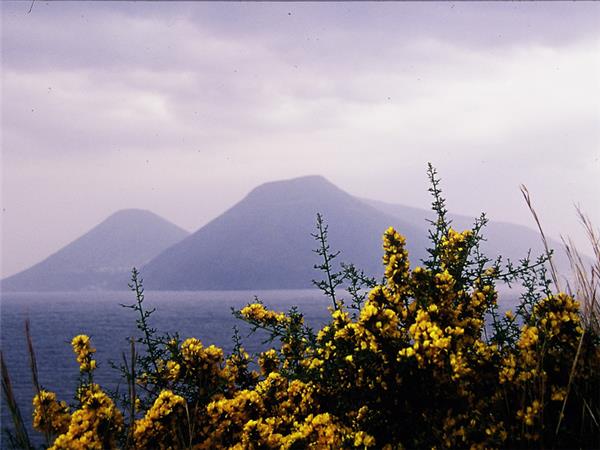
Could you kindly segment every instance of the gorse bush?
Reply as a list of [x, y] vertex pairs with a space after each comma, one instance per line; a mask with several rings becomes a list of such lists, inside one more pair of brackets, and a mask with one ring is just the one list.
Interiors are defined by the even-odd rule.
[[[332, 301], [329, 321], [319, 330], [309, 329], [297, 307], [286, 313], [270, 310], [258, 300], [234, 313], [255, 328], [267, 331], [272, 347], [251, 358], [236, 331], [234, 351], [226, 357], [220, 348], [176, 335], [161, 335], [149, 325], [152, 312], [143, 308], [143, 291], [137, 270], [131, 276], [137, 302], [129, 306], [139, 314], [140, 337], [131, 343], [131, 356], [119, 368], [129, 387], [127, 394], [110, 396], [94, 383], [94, 350], [87, 336], [76, 336], [72, 343], [81, 371], [77, 408], [71, 410], [52, 393], [41, 389], [34, 399], [34, 427], [48, 435], [50, 448], [182, 448], [292, 449], [315, 448], [590, 448], [600, 446], [600, 348], [596, 331], [583, 322], [578, 301], [566, 293], [554, 292], [545, 268], [548, 255], [531, 262], [528, 257], [517, 264], [489, 259], [479, 250], [486, 217], [478, 218], [471, 230], [459, 231], [452, 229], [434, 169], [429, 169], [435, 219], [431, 223], [429, 257], [412, 267], [402, 234], [390, 227], [383, 235], [383, 279], [378, 283], [351, 265], [333, 266], [337, 253], [331, 251], [327, 242], [327, 227], [319, 214], [315, 233], [324, 279], [315, 283]], [[523, 287], [519, 304], [513, 311], [499, 312], [497, 283], [520, 283]]]

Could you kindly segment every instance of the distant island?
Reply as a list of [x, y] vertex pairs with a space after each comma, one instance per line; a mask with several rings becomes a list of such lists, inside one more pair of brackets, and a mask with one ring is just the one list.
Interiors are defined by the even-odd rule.
[[44, 260], [28, 269], [2, 280], [1, 288], [5, 291], [57, 291], [126, 289], [132, 267], [147, 263], [163, 251], [188, 236], [188, 232], [149, 211], [137, 209], [129, 209], [116, 212], [92, 229]]
[[[117, 212], [85, 234], [33, 267], [2, 280], [2, 291], [17, 291], [126, 290], [131, 267], [140, 267], [147, 288], [157, 290], [219, 290], [308, 288], [317, 274], [313, 267], [319, 260], [312, 250], [316, 245], [311, 234], [314, 230], [316, 213], [322, 213], [329, 228], [329, 239], [332, 249], [341, 251], [338, 261], [351, 262], [368, 274], [375, 275], [381, 272], [381, 236], [386, 227], [393, 226], [406, 237], [412, 262], [426, 256], [428, 219], [433, 215], [427, 210], [355, 197], [342, 190], [321, 176], [307, 176], [293, 179], [266, 183], [258, 186], [237, 204], [192, 234], [149, 211], [132, 209]], [[515, 260], [525, 257], [530, 246], [534, 255], [543, 253], [538, 233], [526, 227], [508, 223], [490, 222], [483, 233], [490, 239], [481, 246], [487, 254], [493, 257], [500, 254]], [[473, 218], [451, 214], [455, 228], [463, 230], [472, 226]], [[550, 242], [555, 249], [561, 246], [556, 242]], [[559, 258], [559, 265], [566, 264], [566, 260]]]

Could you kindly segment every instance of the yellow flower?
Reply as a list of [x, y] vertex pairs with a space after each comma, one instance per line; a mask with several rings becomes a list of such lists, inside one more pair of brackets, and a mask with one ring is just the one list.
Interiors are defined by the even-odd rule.
[[175, 395], [172, 391], [164, 390], [159, 395], [150, 409], [148, 410], [143, 418], [136, 421], [134, 425], [134, 438], [137, 448], [165, 448], [177, 441], [177, 437], [172, 435], [172, 427], [179, 419], [185, 405], [185, 401], [181, 396]]
[[80, 372], [90, 372], [96, 369], [96, 361], [92, 359], [92, 354], [96, 352], [96, 349], [91, 346], [90, 339], [87, 335], [79, 335], [74, 337], [71, 342], [73, 350], [77, 357], [77, 361], [80, 365]]
[[52, 434], [59, 434], [67, 431], [70, 420], [69, 408], [64, 401], [57, 401], [56, 393], [42, 390], [34, 396], [33, 403], [34, 410], [33, 413], [33, 425], [36, 430], [49, 432]]
[[123, 426], [123, 417], [112, 401], [96, 384], [92, 384], [82, 390], [80, 394], [81, 408], [72, 414], [67, 430], [57, 437], [50, 450], [69, 449], [116, 449], [116, 438]]

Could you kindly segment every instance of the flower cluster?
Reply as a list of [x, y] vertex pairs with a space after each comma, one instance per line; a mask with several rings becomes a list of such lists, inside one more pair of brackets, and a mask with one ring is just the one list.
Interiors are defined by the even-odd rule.
[[277, 372], [271, 372], [264, 380], [258, 383], [254, 389], [238, 391], [232, 398], [222, 398], [209, 403], [207, 407], [207, 434], [205, 440], [199, 444], [199, 449], [226, 448], [281, 448], [285, 449], [298, 448], [338, 448], [355, 445], [363, 448], [374, 444], [373, 438], [365, 433], [356, 434], [331, 414], [319, 411], [314, 384], [295, 380], [290, 381]]
[[266, 309], [262, 303], [252, 303], [243, 308], [240, 312], [241, 316], [250, 322], [254, 322], [266, 325], [274, 325], [286, 322], [286, 315], [282, 313], [279, 313]]
[[71, 419], [68, 406], [64, 401], [58, 401], [55, 393], [43, 390], [34, 396], [33, 403], [34, 410], [33, 413], [33, 425], [35, 429], [54, 435], [64, 433], [68, 428]]
[[170, 391], [166, 390], [161, 392], [157, 399], [151, 407], [146, 413], [143, 418], [136, 421], [133, 427], [135, 444], [136, 448], [158, 448], [163, 449], [174, 448], [178, 448], [177, 444], [181, 442], [176, 431], [178, 422], [182, 421], [184, 417], [184, 410], [185, 400], [180, 396], [174, 394]]
[[93, 358], [92, 360], [92, 356], [97, 350], [91, 346], [90, 342], [90, 338], [86, 335], [78, 335], [72, 339], [71, 343], [73, 350], [77, 357], [77, 361], [80, 365], [80, 372], [89, 372], [93, 371], [96, 367], [96, 362]]
[[468, 247], [469, 239], [473, 237], [473, 232], [470, 230], [466, 230], [462, 232], [456, 232], [453, 228], [449, 228], [447, 235], [443, 236], [441, 243], [441, 247], [440, 258], [442, 267], [452, 267], [457, 265], [463, 263], [468, 255]]
[[68, 429], [57, 437], [51, 449], [55, 450], [64, 449], [117, 449], [117, 437], [123, 427], [123, 416], [108, 395], [102, 391], [98, 385], [92, 384], [82, 391], [80, 395], [81, 406], [71, 416]]
[[[185, 369], [188, 373], [201, 375], [202, 377], [215, 378], [219, 376], [221, 372], [221, 367], [223, 363], [223, 351], [219, 348], [213, 345], [205, 348], [197, 338], [190, 338], [185, 340], [181, 346], [181, 356]], [[171, 370], [177, 368], [177, 363]]]

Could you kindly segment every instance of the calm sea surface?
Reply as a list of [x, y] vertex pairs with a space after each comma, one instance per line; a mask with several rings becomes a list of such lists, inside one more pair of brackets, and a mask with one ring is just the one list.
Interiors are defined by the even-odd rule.
[[[120, 381], [118, 373], [109, 366], [109, 361], [121, 362], [123, 352], [129, 355], [128, 336], [139, 336], [135, 325], [136, 311], [123, 308], [120, 304], [132, 304], [136, 300], [132, 292], [11, 293], [1, 293], [1, 335], [2, 349], [22, 415], [27, 423], [31, 422], [31, 400], [34, 394], [30, 371], [24, 327], [25, 319], [29, 317], [41, 383], [44, 388], [55, 391], [60, 399], [71, 402], [79, 372], [70, 344], [71, 339], [77, 334], [89, 334], [97, 351], [95, 355], [99, 365], [94, 378], [105, 388], [115, 389]], [[318, 290], [283, 290], [279, 291], [217, 291], [183, 292], [147, 291], [145, 302], [147, 308], [157, 308], [150, 320], [150, 325], [162, 332], [178, 332], [182, 338], [195, 336], [206, 345], [215, 344], [223, 348], [227, 355], [232, 349], [232, 330], [236, 324], [239, 328], [247, 351], [251, 353], [265, 348], [263, 335], [248, 336], [249, 327], [231, 315], [231, 307], [240, 308], [258, 296], [267, 306], [280, 311], [286, 311], [295, 304], [304, 313], [306, 323], [315, 327], [324, 323], [327, 317], [328, 299]], [[2, 406], [2, 428], [13, 426], [3, 399]], [[7, 448], [3, 432], [1, 448]], [[30, 431], [30, 438], [38, 434]]]

